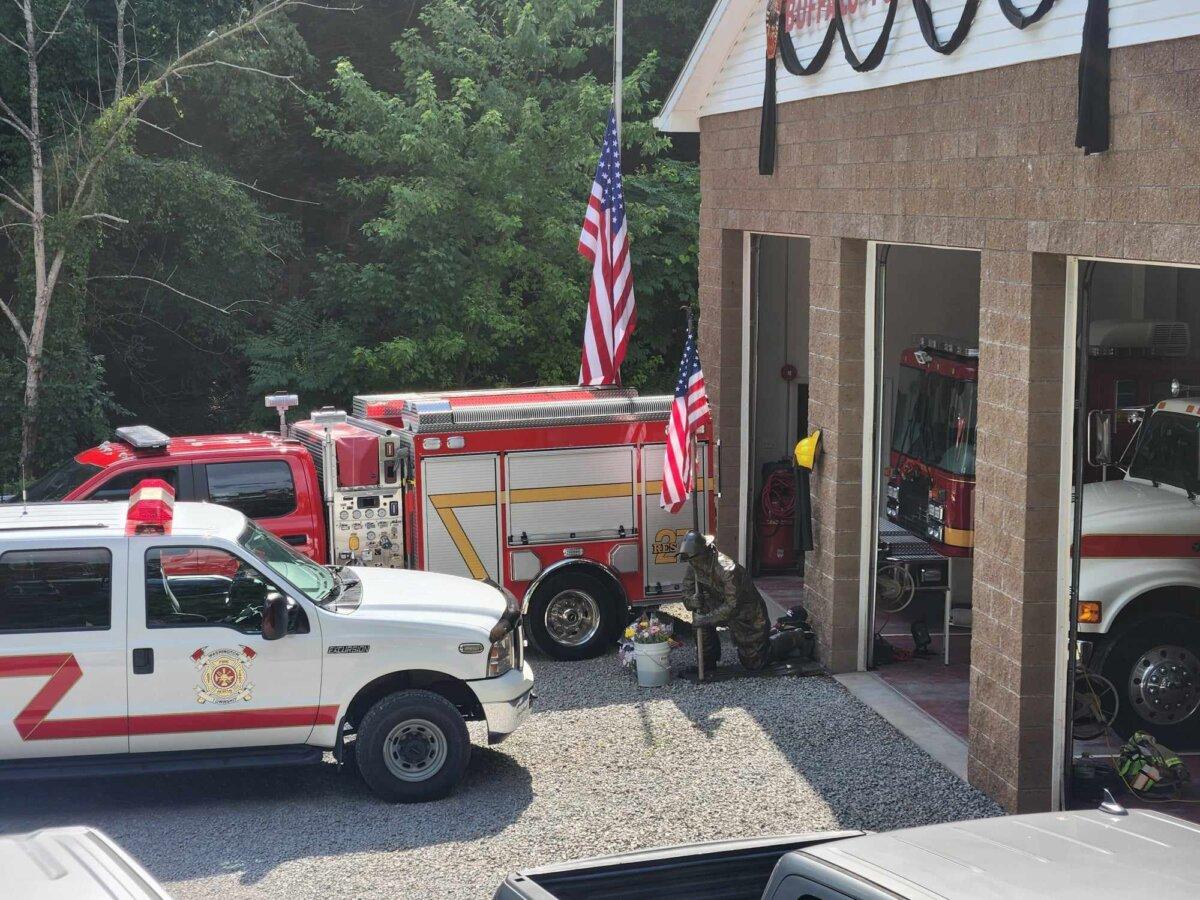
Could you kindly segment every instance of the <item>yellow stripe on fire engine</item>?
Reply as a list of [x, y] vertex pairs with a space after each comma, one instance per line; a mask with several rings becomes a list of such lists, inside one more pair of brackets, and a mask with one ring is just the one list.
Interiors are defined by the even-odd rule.
[[[429, 499], [473, 578], [481, 581], [489, 576], [484, 564], [454, 510], [496, 505], [497, 493], [493, 491], [473, 491], [430, 495]], [[625, 482], [586, 485], [515, 489], [508, 492], [509, 502], [517, 504], [524, 503], [600, 499], [633, 496], [633, 484]]]
[[496, 493], [492, 490], [431, 495], [429, 499], [473, 578], [484, 581], [488, 576], [488, 572], [455, 513], [455, 509], [491, 506], [496, 503]]
[[948, 527], [944, 527], [942, 541], [946, 545], [965, 548], [972, 548], [974, 532], [971, 530], [960, 529]]
[[510, 489], [509, 494], [510, 502], [518, 504], [526, 503], [599, 499], [628, 497], [633, 495], [633, 484], [626, 482], [600, 484], [516, 489]]
[[[695, 480], [694, 490], [699, 491], [706, 490], [710, 492], [714, 490], [715, 484], [715, 480], [712, 476], [704, 480], [698, 475]], [[661, 494], [662, 488], [662, 480], [652, 480], [645, 483], [645, 493], [647, 496]]]

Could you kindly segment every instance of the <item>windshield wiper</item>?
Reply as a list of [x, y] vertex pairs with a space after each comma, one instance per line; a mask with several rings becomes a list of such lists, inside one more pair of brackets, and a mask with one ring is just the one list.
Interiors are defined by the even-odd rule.
[[334, 567], [329, 567], [325, 570], [330, 574], [332, 581], [329, 591], [320, 601], [322, 604], [334, 602], [340, 596], [344, 589], [345, 585], [338, 572], [338, 569]]

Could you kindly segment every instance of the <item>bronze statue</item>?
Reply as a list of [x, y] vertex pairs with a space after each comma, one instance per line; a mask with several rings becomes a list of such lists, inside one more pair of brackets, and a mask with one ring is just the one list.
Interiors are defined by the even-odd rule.
[[691, 530], [680, 543], [679, 558], [689, 564], [683, 582], [683, 603], [692, 614], [692, 621], [697, 633], [703, 632], [704, 668], [708, 670], [714, 669], [720, 657], [720, 642], [715, 628], [724, 624], [730, 631], [742, 666], [749, 671], [759, 671], [769, 664], [786, 658], [796, 646], [796, 634], [785, 631], [772, 638], [766, 604], [746, 569], [718, 550], [711, 539]]

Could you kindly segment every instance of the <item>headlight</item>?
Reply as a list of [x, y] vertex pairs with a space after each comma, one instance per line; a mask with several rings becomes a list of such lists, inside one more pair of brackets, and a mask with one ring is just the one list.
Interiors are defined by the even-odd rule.
[[930, 503], [927, 508], [927, 513], [929, 520], [941, 523], [944, 519], [944, 507], [940, 504]]
[[886, 495], [888, 499], [897, 500], [899, 499], [899, 485], [888, 484], [886, 490]]
[[927, 529], [927, 536], [928, 538], [938, 542], [942, 542], [944, 533], [942, 526], [929, 526]]
[[515, 629], [508, 632], [499, 640], [492, 644], [488, 659], [487, 677], [497, 677], [504, 674], [514, 668], [516, 664], [516, 636], [517, 632]]
[[505, 632], [516, 630], [522, 611], [520, 601], [509, 591], [489, 581], [488, 583], [500, 590], [505, 599], [506, 606], [505, 611], [496, 625], [492, 628], [489, 637], [492, 642], [498, 641]]

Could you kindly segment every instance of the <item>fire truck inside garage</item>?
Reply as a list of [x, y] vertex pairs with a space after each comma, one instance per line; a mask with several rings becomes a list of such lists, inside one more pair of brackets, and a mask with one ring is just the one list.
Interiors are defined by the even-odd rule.
[[1142, 729], [1177, 751], [1200, 751], [1200, 480], [1200, 269], [1093, 260], [1075, 262], [1079, 317], [1075, 325], [1087, 354], [1076, 354], [1076, 398], [1084, 413], [1077, 422], [1073, 475], [1075, 495], [1082, 498], [1070, 526], [1071, 546], [1078, 554], [1071, 572], [1079, 666], [1072, 686], [1074, 748], [1077, 755], [1105, 752], [1105, 727], [1110, 725], [1123, 737]]
[[864, 479], [873, 476], [875, 504], [864, 509], [864, 545], [876, 548], [868, 587], [872, 611], [863, 635], [863, 654], [883, 679], [963, 739], [967, 738], [971, 633], [979, 321], [980, 258], [977, 252], [910, 245], [877, 245], [874, 260], [875, 378], [873, 382], [875, 437], [870, 466], [864, 458]]
[[[126, 499], [132, 486], [149, 477], [171, 484], [180, 500], [207, 500], [236, 508], [312, 558], [330, 564], [417, 568], [496, 582], [525, 602], [527, 631], [546, 653], [561, 659], [581, 659], [599, 654], [614, 643], [634, 607], [678, 600], [684, 567], [676, 560], [677, 543], [694, 522], [691, 505], [672, 516], [659, 506], [669, 396], [640, 396], [630, 388], [547, 388], [374, 395], [354, 397], [354, 415], [326, 408], [288, 427], [283, 417], [299, 400], [293, 395], [271, 395], [266, 403], [280, 412], [280, 433], [170, 437], [144, 425], [118, 429], [113, 439], [76, 455], [24, 490], [27, 500]], [[715, 518], [714, 445], [707, 432], [700, 435], [696, 517], [704, 530]]]

